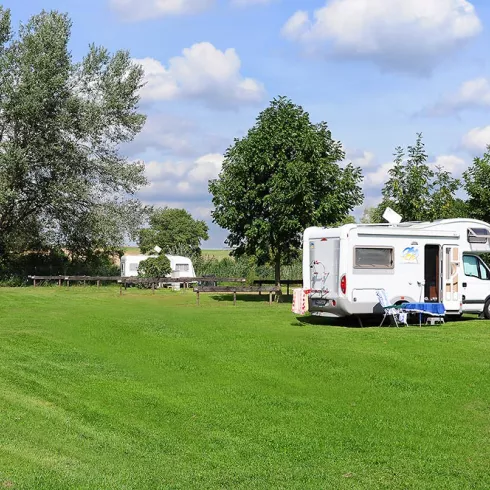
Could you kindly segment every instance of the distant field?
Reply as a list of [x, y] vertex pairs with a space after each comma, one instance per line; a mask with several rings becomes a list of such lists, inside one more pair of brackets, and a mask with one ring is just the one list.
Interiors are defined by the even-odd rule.
[[126, 247], [125, 250], [125, 254], [128, 255], [138, 255], [140, 254], [140, 250], [139, 247]]
[[202, 254], [204, 258], [215, 258], [219, 260], [230, 257], [230, 251], [228, 250], [202, 250]]
[[[203, 257], [210, 259], [211, 258], [215, 258], [219, 260], [230, 256], [229, 250], [203, 250], [202, 253]], [[126, 247], [125, 252], [128, 255], [137, 255], [141, 253], [138, 247]]]
[[490, 321], [465, 321], [425, 328], [342, 328], [298, 321], [287, 303], [268, 306], [266, 298], [240, 296], [236, 308], [228, 296], [205, 295], [197, 308], [194, 293], [130, 289], [120, 298], [118, 288], [43, 288], [0, 289], [0, 488], [27, 489], [302, 489], [490, 489]]

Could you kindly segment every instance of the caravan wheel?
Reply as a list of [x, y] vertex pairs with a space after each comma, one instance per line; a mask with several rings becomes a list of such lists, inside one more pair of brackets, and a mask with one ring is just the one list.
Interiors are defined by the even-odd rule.
[[486, 319], [490, 320], [490, 298], [485, 304], [483, 312]]

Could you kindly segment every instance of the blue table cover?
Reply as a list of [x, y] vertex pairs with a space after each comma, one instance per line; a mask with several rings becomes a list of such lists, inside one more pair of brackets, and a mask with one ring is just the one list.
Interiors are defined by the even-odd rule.
[[441, 303], [408, 303], [403, 305], [403, 309], [406, 311], [414, 312], [418, 313], [422, 313], [435, 316], [445, 316], [445, 306]]

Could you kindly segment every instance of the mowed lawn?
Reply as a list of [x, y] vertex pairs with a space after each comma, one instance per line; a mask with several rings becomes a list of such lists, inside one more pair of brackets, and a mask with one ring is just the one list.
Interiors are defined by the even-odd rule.
[[30, 489], [73, 488], [77, 489], [304, 488], [320, 489], [367, 488], [407, 489], [490, 488], [490, 322], [469, 321], [424, 328], [345, 328], [299, 323], [286, 304], [240, 300], [235, 308], [231, 302], [206, 296], [197, 308], [193, 292], [156, 292], [131, 290], [121, 297], [117, 288], [54, 288], [0, 289], [0, 487]]

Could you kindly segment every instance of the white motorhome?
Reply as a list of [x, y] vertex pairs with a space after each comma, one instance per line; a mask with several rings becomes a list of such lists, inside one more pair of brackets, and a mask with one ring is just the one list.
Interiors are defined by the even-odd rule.
[[303, 244], [303, 288], [309, 292], [309, 312], [322, 316], [360, 316], [380, 313], [380, 308], [376, 294], [376, 289], [384, 289], [393, 305], [408, 302], [443, 302], [447, 315], [460, 315], [465, 312], [482, 313], [490, 320], [490, 270], [478, 254], [490, 252], [490, 224], [478, 220], [462, 219], [452, 219], [432, 222], [413, 222], [394, 224], [375, 224], [371, 225], [351, 224], [332, 229], [316, 227], [305, 229]]
[[[195, 277], [195, 273], [191, 259], [180, 256], [166, 255], [170, 262], [172, 273], [167, 277], [172, 278], [191, 278]], [[124, 255], [121, 259], [121, 277], [134, 277], [138, 275], [138, 269], [140, 262], [149, 258], [149, 255]]]

